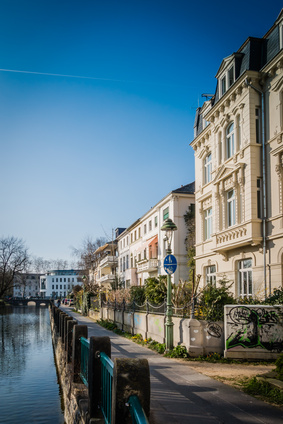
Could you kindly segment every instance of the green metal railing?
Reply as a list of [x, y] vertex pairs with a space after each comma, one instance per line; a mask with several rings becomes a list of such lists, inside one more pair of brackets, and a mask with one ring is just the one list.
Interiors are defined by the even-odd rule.
[[133, 395], [129, 397], [128, 403], [132, 419], [133, 424], [149, 424], [147, 418], [138, 398], [136, 395]]
[[106, 424], [110, 424], [111, 422], [112, 395], [112, 387], [113, 375], [114, 363], [104, 352], [100, 352], [100, 359], [102, 367], [101, 368], [101, 382], [102, 386], [101, 401], [101, 408]]
[[[101, 363], [101, 408], [106, 424], [111, 424], [112, 404], [112, 388], [114, 364], [112, 360], [102, 351], [99, 355]], [[147, 418], [138, 398], [136, 395], [132, 395], [126, 404], [129, 408], [133, 424], [149, 424]], [[89, 354], [89, 348], [90, 344], [88, 339], [82, 337], [80, 338], [81, 344], [81, 365], [80, 376], [85, 385], [88, 387], [88, 376]]]
[[80, 338], [81, 344], [81, 369], [80, 376], [85, 385], [88, 387], [88, 373], [89, 353], [89, 340], [83, 337]]

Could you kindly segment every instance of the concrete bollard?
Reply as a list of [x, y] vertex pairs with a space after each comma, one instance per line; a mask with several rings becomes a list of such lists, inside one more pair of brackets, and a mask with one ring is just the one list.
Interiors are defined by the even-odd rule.
[[61, 338], [63, 338], [64, 324], [63, 326], [64, 322], [63, 323], [64, 316], [66, 316], [65, 312], [60, 311], [59, 316], [59, 334]]
[[75, 325], [73, 328], [72, 350], [72, 364], [73, 382], [77, 383], [81, 382], [80, 375], [79, 377], [80, 372], [81, 360], [81, 345], [80, 338], [82, 337], [87, 338], [88, 336], [88, 329], [86, 325]]
[[75, 320], [69, 320], [71, 321], [67, 321], [67, 363], [69, 363], [71, 362], [72, 354], [72, 348], [73, 332], [73, 328], [77, 323], [77, 321]]
[[89, 367], [88, 370], [88, 410], [90, 418], [95, 418], [99, 413], [99, 407], [101, 400], [101, 363], [99, 355], [100, 352], [104, 352], [111, 359], [111, 342], [109, 337], [90, 337]]
[[137, 395], [146, 414], [148, 417], [150, 410], [150, 375], [148, 361], [145, 359], [135, 359], [115, 358], [114, 363], [112, 393], [112, 411], [111, 424], [129, 424], [133, 422], [129, 412], [129, 408], [125, 405], [131, 395]]
[[68, 316], [66, 316], [64, 322], [64, 337], [63, 344], [64, 342], [65, 351], [67, 351], [67, 337], [68, 331], [67, 326], [68, 322], [73, 320], [72, 317]]

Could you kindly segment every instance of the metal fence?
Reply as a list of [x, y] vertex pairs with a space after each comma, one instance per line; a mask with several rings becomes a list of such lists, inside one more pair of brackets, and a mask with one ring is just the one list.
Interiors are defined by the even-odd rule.
[[88, 387], [88, 376], [89, 356], [89, 340], [83, 337], [80, 338], [81, 344], [81, 367], [80, 376], [85, 385]]
[[[113, 361], [102, 351], [99, 356], [101, 364], [101, 410], [106, 424], [111, 424], [112, 408], [112, 392], [114, 365]], [[131, 395], [126, 405], [128, 406], [132, 419], [132, 424], [149, 424], [148, 420], [137, 396], [135, 395]], [[81, 363], [80, 376], [84, 384], [88, 387], [89, 376], [88, 373], [89, 366], [90, 344], [88, 339], [82, 337], [80, 338], [81, 346]]]

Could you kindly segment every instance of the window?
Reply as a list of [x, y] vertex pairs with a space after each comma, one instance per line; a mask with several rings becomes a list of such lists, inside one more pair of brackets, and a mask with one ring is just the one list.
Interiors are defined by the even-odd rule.
[[235, 148], [234, 133], [234, 122], [233, 122], [228, 126], [226, 134], [226, 143], [227, 155], [227, 159], [233, 156], [235, 152]]
[[126, 269], [130, 268], [129, 267], [129, 257], [127, 254], [126, 259]]
[[147, 257], [146, 253], [146, 249], [144, 249], [144, 259], [148, 258]]
[[255, 121], [256, 139], [256, 143], [260, 144], [261, 142], [261, 129], [260, 112], [260, 108], [255, 108]]
[[54, 290], [54, 285], [52, 285], [52, 290]]
[[147, 231], [147, 227], [145, 223], [144, 225], [144, 233], [145, 235]]
[[123, 257], [123, 271], [125, 271], [125, 257]]
[[152, 229], [152, 222], [150, 219], [149, 224], [149, 231], [153, 230]]
[[206, 267], [206, 272], [205, 281], [206, 285], [210, 284], [215, 286], [216, 284], [216, 267], [215, 265], [211, 265], [211, 266]]
[[232, 83], [233, 85], [234, 79], [234, 67], [231, 67], [228, 71], [227, 78], [228, 76], [228, 88], [231, 87]]
[[239, 277], [239, 294], [241, 297], [245, 297], [252, 296], [253, 292], [252, 281], [252, 260], [250, 259], [247, 259], [239, 261], [238, 265], [239, 267], [238, 271]]
[[56, 289], [58, 290], [58, 285], [56, 285]]
[[212, 159], [211, 154], [210, 152], [206, 157], [204, 161], [204, 183], [206, 184], [210, 182], [211, 180], [212, 163]]
[[221, 95], [224, 95], [226, 91], [226, 74], [221, 80]]
[[262, 180], [263, 179], [259, 178], [257, 180], [257, 216], [258, 218], [262, 218]]
[[167, 207], [167, 208], [163, 210], [163, 220], [167, 220], [165, 219], [169, 218], [169, 207]]
[[139, 227], [138, 230], [138, 236], [140, 239], [141, 235], [141, 227]]
[[205, 220], [204, 231], [204, 239], [207, 240], [211, 238], [212, 230], [212, 208], [208, 208], [210, 209], [205, 210], [204, 215]]
[[159, 217], [155, 216], [155, 227], [159, 226], [158, 225], [158, 218]]
[[227, 194], [227, 219], [228, 217], [227, 224], [228, 222], [228, 227], [232, 226], [236, 224], [236, 211], [235, 194], [235, 190], [230, 190]]

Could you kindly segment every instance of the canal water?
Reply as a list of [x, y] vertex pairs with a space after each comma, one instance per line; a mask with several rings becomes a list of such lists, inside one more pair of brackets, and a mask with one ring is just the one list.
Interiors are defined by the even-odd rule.
[[0, 307], [0, 420], [1, 424], [35, 423], [40, 424], [64, 424], [64, 415], [61, 395], [57, 377], [51, 338], [49, 314], [48, 307], [39, 307], [25, 306], [23, 307]]

